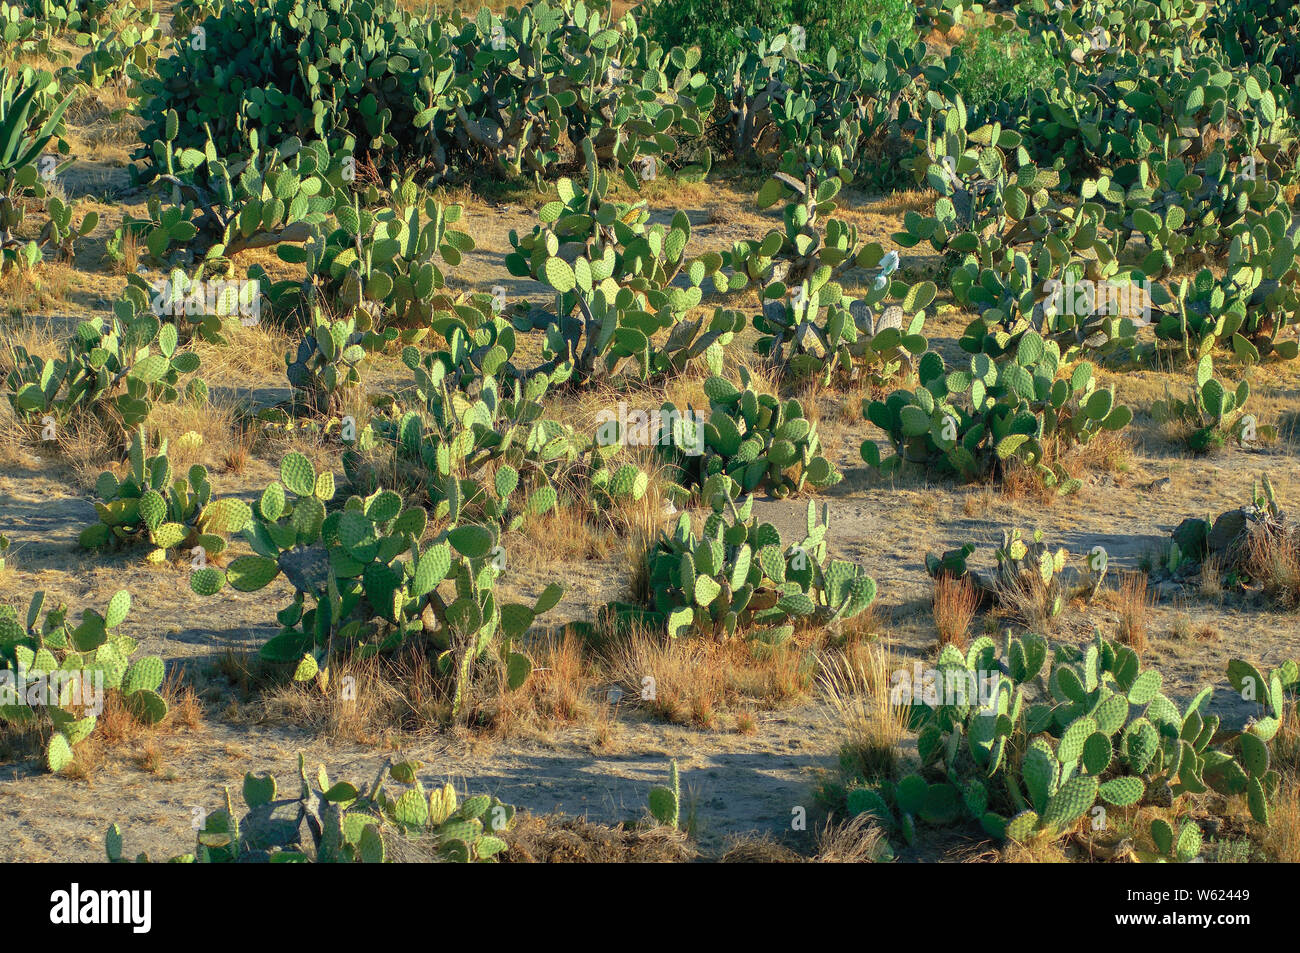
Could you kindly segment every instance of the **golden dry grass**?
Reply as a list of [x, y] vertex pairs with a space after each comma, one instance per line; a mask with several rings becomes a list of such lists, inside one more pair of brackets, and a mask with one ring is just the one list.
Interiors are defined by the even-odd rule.
[[848, 654], [823, 655], [819, 660], [821, 667], [817, 681], [827, 701], [833, 726], [842, 734], [841, 759], [853, 772], [870, 781], [888, 779], [896, 772], [899, 758], [899, 744], [907, 733], [907, 706], [897, 702], [893, 696], [892, 681], [898, 665], [891, 651], [885, 646], [862, 646]]
[[1152, 603], [1147, 587], [1147, 577], [1145, 573], [1130, 572], [1122, 575], [1120, 585], [1117, 593], [1118, 633], [1120, 641], [1132, 648], [1141, 657], [1147, 653], [1147, 634]]
[[722, 714], [738, 709], [737, 720], [753, 718], [753, 710], [779, 708], [802, 699], [812, 687], [813, 674], [809, 649], [797, 640], [775, 648], [739, 640], [712, 642], [701, 639], [669, 639], [661, 633], [636, 630], [610, 638], [601, 651], [601, 662], [609, 677], [623, 689], [625, 702], [669, 723], [712, 729], [723, 727]]
[[[585, 657], [581, 640], [573, 633], [567, 631], [547, 638], [530, 648], [535, 667], [527, 680], [518, 690], [510, 690], [503, 682], [497, 693], [498, 700], [492, 718], [492, 726], [497, 735], [504, 738], [529, 730], [544, 735], [557, 728], [592, 721], [598, 709], [592, 695], [597, 678], [589, 660]], [[612, 737], [606, 737], [606, 743], [612, 743]]]
[[968, 577], [954, 578], [945, 574], [935, 579], [932, 600], [932, 613], [940, 645], [953, 644], [962, 650], [966, 646], [969, 629], [978, 608], [979, 598], [974, 586]]
[[1300, 535], [1288, 537], [1281, 533], [1257, 528], [1247, 534], [1241, 559], [1244, 568], [1251, 578], [1259, 581], [1270, 598], [1283, 606], [1292, 607], [1300, 604]]
[[819, 863], [869, 863], [881, 860], [888, 845], [885, 833], [870, 814], [861, 814], [847, 821], [837, 824], [832, 820], [828, 820], [824, 828], [817, 833], [817, 852], [812, 861]]

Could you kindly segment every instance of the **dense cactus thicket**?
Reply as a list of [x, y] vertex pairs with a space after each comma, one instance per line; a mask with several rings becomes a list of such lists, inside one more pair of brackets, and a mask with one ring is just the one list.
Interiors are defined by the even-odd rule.
[[[979, 5], [959, 0], [649, 0], [618, 14], [607, 0], [534, 0], [496, 12], [373, 0], [181, 0], [162, 12], [121, 0], [0, 0], [0, 286], [16, 297], [0, 377], [18, 446], [99, 476], [77, 519], [78, 567], [183, 575], [180, 596], [210, 613], [255, 613], [256, 682], [329, 706], [362, 665], [438, 730], [508, 729], [548, 705], [575, 720], [591, 683], [637, 681], [617, 666], [645, 645], [691, 653], [683, 668], [772, 663], [783, 703], [875, 652], [877, 603], [910, 601], [876, 560], [905, 554], [936, 489], [981, 484], [1060, 509], [1119, 485], [1134, 499], [1130, 433], [1199, 455], [1282, 449], [1292, 427], [1259, 418], [1288, 402], [1300, 340], [1300, 264], [1294, 213], [1300, 145], [1300, 13], [1283, 0], [1047, 0]], [[1229, 661], [1227, 680], [1251, 716], [1202, 692], [1183, 699], [1124, 625], [1098, 613], [1110, 557], [1098, 546], [1082, 571], [1054, 535], [1001, 514], [989, 531], [996, 569], [978, 569], [973, 531], [908, 566], [934, 578], [933, 676], [899, 700], [873, 675], [874, 718], [900, 721], [883, 758], [842, 757], [845, 776], [823, 786], [828, 802], [910, 851], [935, 827], [1011, 845], [1055, 844], [1110, 811], [1144, 860], [1192, 861], [1206, 852], [1200, 820], [1213, 811], [1264, 831], [1293, 792], [1295, 662]], [[506, 853], [515, 810], [493, 798], [422, 786], [415, 761], [390, 762], [369, 787], [305, 773], [284, 794], [270, 775], [246, 774], [242, 801], [206, 815], [183, 862], [490, 861]], [[35, 739], [51, 772], [89, 763], [97, 724], [174, 728], [184, 672], [126, 636], [127, 590], [76, 623], [9, 561], [25, 550], [0, 534], [0, 688], [39, 682], [47, 696], [5, 693], [0, 718], [15, 738]], [[1292, 606], [1300, 599], [1300, 536], [1266, 476], [1247, 506], [1160, 527], [1144, 580]], [[99, 149], [104, 126], [123, 129], [131, 159], [112, 188], [65, 173]], [[676, 759], [650, 797], [651, 816], [674, 838], [692, 826]], [[845, 508], [901, 499], [888, 543], [843, 536]], [[66, 287], [78, 313], [43, 340], [24, 323]], [[592, 563], [603, 588], [583, 605], [555, 551]], [[201, 455], [213, 403], [230, 414], [232, 446]], [[720, 698], [747, 697], [749, 675], [714, 675]], [[945, 598], [969, 609], [953, 636], [939, 624]], [[571, 691], [558, 644], [589, 666]], [[116, 825], [105, 842], [110, 861], [127, 857]], [[951, 693], [994, 679], [987, 699]], [[712, 728], [707, 699], [691, 717]]]

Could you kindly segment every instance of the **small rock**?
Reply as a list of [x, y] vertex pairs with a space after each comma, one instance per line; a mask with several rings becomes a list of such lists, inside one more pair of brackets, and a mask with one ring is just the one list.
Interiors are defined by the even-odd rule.
[[1165, 581], [1157, 584], [1154, 589], [1154, 595], [1158, 601], [1171, 600], [1183, 594], [1185, 589], [1184, 585], [1171, 581]]

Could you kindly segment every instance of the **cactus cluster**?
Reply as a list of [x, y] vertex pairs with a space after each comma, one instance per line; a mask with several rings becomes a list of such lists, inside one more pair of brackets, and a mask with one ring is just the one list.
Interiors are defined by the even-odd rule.
[[696, 492], [706, 504], [718, 493], [748, 493], [763, 488], [778, 498], [798, 493], [807, 485], [820, 490], [840, 482], [842, 476], [824, 454], [815, 422], [808, 419], [798, 399], [781, 400], [754, 387], [747, 369], [739, 368], [740, 387], [721, 375], [708, 378], [703, 385], [711, 407], [708, 422], [701, 422], [690, 408], [684, 413], [668, 402], [661, 408], [662, 420], [671, 421], [671, 432], [660, 439], [659, 449], [674, 467], [673, 478], [683, 497]]
[[11, 348], [13, 367], [6, 379], [7, 397], [20, 419], [48, 424], [46, 417], [61, 423], [76, 413], [91, 413], [129, 433], [146, 422], [155, 402], [175, 403], [182, 398], [206, 402], [208, 385], [200, 378], [191, 377], [201, 364], [197, 353], [179, 347], [179, 333], [175, 324], [161, 322], [151, 309], [149, 295], [137, 284], [128, 283], [122, 297], [114, 303], [112, 316], [79, 323], [60, 357], [44, 359], [19, 346]]
[[[851, 378], [865, 370], [873, 382], [882, 383], [903, 369], [910, 370], [929, 344], [921, 333], [927, 308], [938, 291], [932, 281], [910, 286], [891, 278], [900, 264], [897, 252], [886, 254], [880, 244], [860, 242], [856, 226], [834, 217], [835, 199], [845, 181], [843, 168], [809, 168], [802, 179], [781, 171], [763, 185], [756, 198], [760, 207], [769, 207], [784, 199], [783, 228], [770, 230], [762, 240], [738, 242], [721, 256], [723, 270], [711, 272], [717, 291], [733, 293], [754, 286], [762, 311], [752, 321], [759, 334], [754, 350], [801, 375], [820, 375], [826, 384], [838, 371]], [[840, 280], [854, 268], [874, 271], [869, 289], [860, 297], [847, 293]], [[884, 306], [885, 299], [900, 299], [901, 305]]]
[[[512, 275], [537, 279], [556, 293], [553, 308], [526, 308], [515, 323], [518, 328], [544, 331], [541, 371], [558, 384], [570, 379], [578, 385], [627, 373], [640, 379], [680, 370], [693, 358], [704, 356], [712, 369], [721, 367], [721, 350], [744, 325], [742, 314], [718, 308], [705, 331], [704, 318], [689, 319], [689, 313], [701, 303], [703, 281], [721, 267], [721, 256], [686, 259], [692, 229], [686, 214], [678, 211], [668, 226], [649, 223], [649, 209], [644, 201], [631, 203], [609, 200], [609, 174], [599, 168], [594, 150], [588, 144], [586, 151], [587, 181], [585, 189], [566, 177], [556, 184], [557, 199], [539, 210], [540, 224], [526, 237], [511, 231], [512, 252], [505, 261]], [[662, 330], [669, 333], [663, 343], [652, 340]]]
[[[632, 175], [640, 159], [664, 160], [675, 152], [677, 135], [697, 136], [717, 94], [696, 67], [699, 51], [663, 48], [640, 35], [635, 18], [581, 2], [535, 0], [501, 15], [484, 8], [470, 19], [458, 10], [434, 11], [429, 17], [409, 13], [393, 0], [278, 0], [268, 4], [238, 0], [218, 6], [203, 23], [205, 43], [199, 48], [182, 42], [140, 83], [148, 117], [163, 117], [170, 109], [186, 120], [177, 144], [201, 150], [209, 135], [220, 155], [239, 156], [253, 130], [272, 148], [288, 137], [338, 139], [350, 136], [383, 174], [414, 167], [431, 179], [453, 169], [487, 168], [506, 176], [549, 171], [567, 143], [589, 142], [602, 163]], [[146, 144], [163, 138], [157, 118], [141, 135]]]
[[852, 618], [873, 604], [877, 584], [855, 563], [827, 557], [825, 510], [819, 523], [815, 504], [809, 500], [805, 536], [800, 543], [787, 547], [775, 527], [754, 517], [752, 495], [737, 506], [733, 498], [719, 494], [715, 499], [700, 536], [693, 533], [689, 514], [681, 514], [671, 532], [663, 531], [654, 547], [645, 554], [650, 608], [613, 603], [615, 622], [644, 622], [665, 627], [672, 638], [697, 634], [719, 637], [742, 635], [774, 646], [790, 639], [797, 624], [831, 625]]
[[77, 64], [76, 72], [81, 81], [91, 88], [100, 88], [111, 82], [129, 79], [137, 82], [151, 71], [159, 56], [161, 43], [160, 14], [151, 8], [141, 9], [132, 4], [116, 4], [109, 10], [104, 29], [78, 33], [75, 39], [77, 45], [89, 49]]
[[1276, 428], [1257, 424], [1254, 417], [1244, 412], [1250, 393], [1249, 381], [1241, 379], [1234, 388], [1214, 377], [1212, 355], [1206, 352], [1197, 363], [1195, 381], [1186, 400], [1180, 399], [1167, 392], [1165, 399], [1153, 402], [1151, 412], [1153, 419], [1162, 423], [1180, 423], [1188, 427], [1187, 446], [1198, 453], [1222, 449], [1230, 438], [1241, 445], [1276, 437]]
[[299, 342], [296, 350], [285, 354], [286, 374], [291, 386], [295, 412], [335, 418], [342, 413], [349, 394], [358, 388], [370, 354], [396, 339], [395, 328], [381, 333], [374, 331], [369, 315], [356, 311], [345, 317], [331, 318], [318, 308], [314, 311], [310, 327]]
[[1268, 824], [1268, 804], [1280, 784], [1277, 772], [1270, 769], [1268, 742], [1277, 731], [1285, 691], [1294, 690], [1298, 674], [1293, 662], [1273, 671], [1267, 681], [1251, 664], [1233, 659], [1227, 672], [1234, 689], [1266, 706], [1267, 714], [1233, 738], [1220, 730], [1220, 717], [1207, 712], [1212, 689], [1206, 686], [1183, 710], [1163, 693], [1160, 672], [1142, 667], [1134, 651], [1098, 636], [1087, 647], [1058, 646], [1051, 652], [1045, 639], [1031, 635], [1016, 639], [1009, 632], [1002, 648], [987, 636], [974, 641], [965, 654], [949, 644], [943, 649], [932, 683], [915, 687], [898, 701], [909, 706], [911, 724], [917, 731], [923, 772], [851, 793], [850, 808], [875, 814], [913, 840], [918, 822], [941, 825], [973, 820], [994, 836], [1022, 842], [1038, 836], [1060, 837], [1088, 816], [1099, 830], [1109, 809], [1176, 805], [1181, 797], [1213, 790], [1224, 797], [1243, 796], [1255, 821]]
[[758, 26], [749, 29], [718, 85], [727, 102], [726, 123], [735, 157], [746, 160], [780, 156], [785, 171], [802, 177], [800, 166], [809, 158], [836, 156], [832, 165], [845, 171], [845, 177], [887, 187], [897, 184], [891, 164], [879, 162], [867, 145], [881, 140], [900, 150], [919, 125], [914, 114], [924, 109], [926, 92], [946, 79], [953, 63], [939, 60], [921, 43], [902, 49], [896, 42], [882, 42], [879, 23], [871, 26], [834, 44], [837, 49], [817, 63], [800, 54], [788, 33], [765, 34]]
[[556, 482], [577, 461], [587, 442], [570, 427], [544, 416], [541, 401], [547, 391], [547, 377], [539, 374], [525, 380], [486, 376], [477, 382], [473, 399], [456, 386], [461, 379], [445, 370], [454, 363], [450, 352], [435, 352], [422, 358], [413, 347], [403, 353], [415, 373], [419, 409], [396, 407], [391, 414], [373, 417], [359, 433], [355, 446], [344, 454], [344, 466], [352, 485], [369, 485], [368, 454], [381, 446], [391, 448], [410, 486], [430, 501], [434, 519], [458, 523], [478, 521], [509, 530], [517, 528], [526, 514], [541, 515], [553, 509], [558, 501]]
[[989, 473], [1000, 476], [1013, 459], [1033, 468], [1044, 483], [1065, 494], [1078, 488], [1078, 481], [1069, 477], [1055, 459], [1075, 444], [1084, 444], [1101, 431], [1119, 431], [1133, 419], [1131, 409], [1115, 402], [1113, 389], [1098, 388], [1090, 362], [1077, 363], [1067, 377], [1057, 377], [1062, 365], [1058, 346], [1031, 331], [1022, 336], [1014, 352], [999, 361], [982, 352], [972, 356], [968, 370], [948, 371], [938, 353], [928, 352], [918, 364], [919, 388], [895, 391], [884, 400], [863, 400], [864, 416], [886, 432], [896, 452], [883, 460], [875, 440], [867, 439], [860, 449], [865, 462], [885, 472], [895, 472], [905, 461], [935, 467], [970, 479]]
[[0, 720], [22, 725], [38, 724], [48, 729], [43, 760], [51, 772], [60, 772], [75, 761], [74, 746], [89, 736], [96, 726], [107, 693], [114, 692], [133, 715], [151, 725], [165, 719], [169, 705], [160, 692], [164, 681], [164, 661], [155, 655], [132, 659], [139, 645], [135, 639], [118, 631], [131, 609], [130, 593], [119, 590], [109, 601], [103, 613], [90, 609], [83, 611], [80, 623], [74, 626], [67, 620], [68, 610], [65, 604], [46, 609], [44, 591], [35, 591], [22, 619], [11, 605], [0, 606]]
[[225, 552], [230, 535], [246, 529], [253, 515], [247, 503], [233, 498], [214, 499], [206, 467], [195, 463], [184, 476], [174, 476], [167, 452], [167, 440], [163, 441], [156, 456], [146, 456], [146, 439], [143, 429], [134, 433], [128, 454], [128, 473], [121, 481], [111, 470], [102, 472], [96, 482], [96, 510], [100, 521], [85, 528], [78, 537], [81, 546], [92, 549], [111, 545], [124, 546], [148, 542], [153, 548], [148, 555], [149, 562], [162, 562], [171, 550], [177, 550], [199, 565]]
[[306, 457], [292, 452], [281, 461], [280, 480], [268, 485], [257, 504], [252, 525], [243, 533], [254, 553], [232, 559], [225, 568], [207, 567], [191, 572], [190, 586], [199, 595], [212, 596], [228, 585], [239, 591], [260, 591], [282, 575], [294, 590], [293, 601], [276, 615], [282, 629], [260, 648], [263, 659], [293, 666], [295, 680], [328, 679], [332, 652], [350, 651], [360, 658], [392, 650], [412, 638], [431, 649], [440, 673], [451, 682], [451, 716], [457, 717], [475, 665], [496, 656], [512, 688], [523, 684], [532, 668], [528, 656], [512, 647], [538, 617], [555, 605], [563, 591], [551, 584], [532, 606], [500, 602], [493, 589], [505, 562], [497, 531], [488, 526], [469, 523], [448, 528], [431, 541], [424, 541], [428, 515], [422, 507], [405, 508], [401, 497], [390, 489], [348, 499], [341, 509], [325, 510], [336, 494], [333, 473], [317, 471]]
[[[390, 853], [409, 841], [406, 851], [421, 850], [438, 862], [493, 862], [508, 847], [501, 835], [514, 825], [515, 809], [489, 794], [460, 798], [450, 782], [427, 791], [417, 776], [420, 762], [387, 762], [368, 789], [346, 781], [331, 782], [324, 764], [310, 780], [301, 752], [296, 793], [281, 792], [273, 775], [246, 774], [242, 785], [243, 817], [237, 815], [227, 788], [224, 808], [204, 814], [193, 851], [170, 858], [170, 862], [195, 863], [382, 863], [390, 861]], [[105, 854], [110, 863], [131, 862], [123, 853], [123, 833], [115, 822], [105, 833]], [[138, 854], [135, 863], [150, 863], [148, 854]]]
[[[344, 147], [332, 154], [326, 142], [289, 137], [272, 147], [263, 146], [255, 133], [250, 133], [246, 157], [231, 162], [221, 156], [210, 139], [200, 147], [180, 147], [176, 142], [180, 121], [173, 111], [165, 116], [162, 138], [155, 142], [153, 180], [170, 191], [186, 214], [174, 221], [136, 225], [137, 233], [152, 258], [165, 261], [173, 244], [189, 245], [201, 233], [207, 243], [205, 258], [220, 262], [231, 258], [242, 251], [285, 244], [303, 245], [318, 235], [338, 202], [342, 202]], [[303, 260], [302, 248], [296, 253], [286, 250], [281, 255], [287, 260]]]
[[69, 94], [51, 102], [49, 89], [58, 90], [58, 84], [48, 72], [36, 72], [28, 68], [12, 76], [7, 66], [0, 70], [0, 273], [12, 265], [34, 266], [41, 257], [39, 243], [31, 241], [23, 242], [14, 232], [24, 219], [28, 199], [44, 199], [47, 194], [42, 170], [37, 161], [53, 140], [59, 152], [66, 152], [68, 148], [59, 135], [62, 130], [63, 115], [74, 98]]

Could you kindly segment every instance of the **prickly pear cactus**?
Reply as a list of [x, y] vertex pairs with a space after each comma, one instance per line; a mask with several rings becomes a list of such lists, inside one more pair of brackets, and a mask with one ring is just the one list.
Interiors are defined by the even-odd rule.
[[103, 614], [87, 608], [77, 626], [68, 623], [66, 605], [45, 610], [45, 592], [35, 592], [21, 620], [12, 605], [0, 606], [0, 719], [17, 724], [37, 723], [48, 730], [44, 759], [48, 770], [59, 773], [75, 761], [75, 746], [93, 732], [108, 693], [115, 693], [135, 716], [149, 725], [163, 721], [169, 708], [161, 692], [165, 673], [163, 659], [153, 656], [131, 659], [137, 648], [136, 640], [118, 632], [131, 607], [131, 596], [123, 589], [111, 598]]
[[[390, 861], [390, 852], [401, 846], [404, 858], [414, 851], [426, 852], [431, 860], [450, 862], [495, 862], [508, 845], [502, 836], [515, 824], [515, 808], [487, 795], [459, 798], [450, 782], [427, 792], [417, 775], [420, 762], [387, 762], [368, 788], [346, 781], [331, 782], [324, 764], [310, 780], [300, 752], [297, 796], [281, 796], [273, 776], [246, 774], [241, 790], [246, 812], [238, 818], [228, 788], [224, 808], [206, 814], [193, 851], [170, 859], [174, 862], [229, 863], [243, 862], [300, 863], [382, 863]], [[123, 855], [123, 834], [116, 823], [106, 833], [105, 852], [109, 862], [128, 862]], [[140, 854], [136, 862], [149, 862], [148, 855]]]
[[211, 566], [193, 571], [189, 585], [198, 595], [213, 596], [227, 586], [240, 591], [260, 591], [282, 576], [294, 590], [293, 601], [276, 615], [283, 629], [261, 647], [263, 659], [292, 666], [295, 680], [318, 679], [328, 685], [331, 652], [350, 652], [363, 657], [396, 649], [408, 639], [419, 640], [433, 652], [439, 673], [448, 680], [451, 717], [459, 717], [463, 695], [477, 664], [493, 660], [504, 669], [509, 686], [520, 687], [532, 668], [527, 656], [512, 647], [540, 615], [557, 604], [563, 589], [549, 585], [532, 606], [499, 602], [493, 588], [508, 562], [496, 528], [472, 522], [449, 526], [435, 538], [423, 543], [428, 517], [422, 507], [404, 507], [400, 494], [382, 489], [366, 497], [350, 496], [341, 509], [325, 510], [336, 494], [332, 473], [318, 473], [307, 457], [293, 452], [282, 459], [280, 477], [263, 491], [251, 526], [243, 532], [254, 553], [234, 558], [225, 568]]
[[918, 364], [919, 388], [895, 391], [884, 400], [864, 400], [864, 416], [884, 431], [897, 452], [883, 459], [878, 444], [869, 438], [861, 446], [863, 460], [884, 472], [893, 473], [908, 461], [970, 479], [990, 473], [999, 477], [1014, 462], [1030, 467], [1042, 482], [1063, 494], [1075, 491], [1081, 484], [1068, 475], [1055, 457], [1075, 444], [1084, 444], [1103, 431], [1119, 431], [1133, 419], [1130, 408], [1116, 403], [1113, 389], [1097, 387], [1091, 363], [1081, 362], [1062, 377], [1059, 348], [1032, 331], [1022, 337], [1014, 352], [999, 360], [982, 353], [971, 357], [968, 370], [948, 371], [939, 355], [928, 352]]
[[665, 627], [672, 638], [700, 634], [723, 638], [739, 635], [771, 645], [782, 644], [792, 637], [796, 625], [831, 625], [853, 617], [868, 608], [876, 597], [876, 583], [853, 563], [827, 557], [825, 512], [819, 522], [814, 502], [808, 504], [806, 535], [800, 543], [786, 548], [777, 529], [752, 517], [753, 496], [739, 505], [730, 497], [719, 493], [699, 538], [692, 532], [689, 514], [681, 513], [671, 533], [665, 531], [646, 556], [650, 593], [649, 608], [616, 602], [610, 606], [615, 623], [642, 623]]
[[654, 440], [660, 452], [671, 464], [682, 495], [697, 493], [708, 503], [719, 487], [734, 486], [739, 494], [765, 489], [779, 498], [798, 493], [807, 485], [820, 490], [839, 482], [843, 477], [823, 454], [816, 423], [808, 419], [798, 399], [783, 401], [752, 386], [749, 371], [741, 367], [739, 387], [723, 376], [712, 376], [703, 385], [712, 409], [706, 423], [691, 408], [683, 412], [669, 402], [658, 412], [662, 431]]
[[[1268, 741], [1277, 730], [1285, 694], [1300, 678], [1293, 662], [1273, 671], [1267, 679], [1249, 663], [1233, 660], [1227, 672], [1234, 689], [1257, 700], [1266, 712], [1231, 743], [1220, 730], [1220, 718], [1207, 710], [1213, 691], [1207, 685], [1183, 710], [1163, 692], [1160, 672], [1143, 668], [1133, 650], [1098, 636], [1084, 648], [1060, 644], [1054, 650], [1039, 636], [1013, 637], [1009, 631], [1001, 648], [987, 635], [974, 641], [965, 652], [945, 645], [934, 671], [895, 683], [890, 700], [908, 709], [910, 723], [917, 731], [922, 773], [865, 788], [850, 802], [912, 839], [919, 824], [979, 823], [992, 836], [1020, 841], [1107, 829], [1107, 813], [1147, 806], [1177, 810], [1183, 797], [1213, 791], [1224, 797], [1244, 797], [1256, 821], [1268, 823], [1268, 804], [1281, 780], [1270, 764]], [[1200, 830], [1177, 833], [1162, 819], [1153, 833], [1160, 856], [1188, 861], [1200, 851]]]
[[94, 504], [101, 521], [81, 531], [79, 544], [90, 549], [146, 543], [153, 547], [147, 557], [150, 562], [161, 562], [179, 552], [200, 568], [208, 559], [225, 552], [230, 535], [243, 531], [251, 523], [252, 511], [245, 502], [234, 499], [214, 499], [206, 468], [195, 463], [184, 477], [174, 476], [164, 440], [157, 455], [146, 457], [146, 435], [142, 428], [134, 433], [128, 456], [128, 474], [120, 481], [112, 471], [102, 472], [96, 482], [96, 493], [101, 499]]

